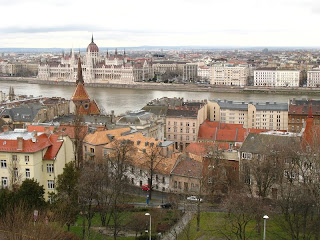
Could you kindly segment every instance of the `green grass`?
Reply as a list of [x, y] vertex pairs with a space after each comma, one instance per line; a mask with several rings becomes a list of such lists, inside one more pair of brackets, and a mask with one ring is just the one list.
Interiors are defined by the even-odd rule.
[[[180, 235], [178, 240], [187, 240], [189, 235], [189, 239], [196, 239], [201, 238], [201, 240], [209, 240], [213, 239], [217, 240], [221, 239], [225, 239], [223, 234], [230, 234], [225, 226], [225, 219], [226, 213], [213, 213], [205, 212], [201, 213], [200, 224], [200, 230], [198, 233], [196, 230], [196, 218], [192, 219], [190, 223], [190, 227], [188, 232], [187, 227]], [[283, 232], [283, 231], [276, 221], [272, 221], [270, 217], [267, 223], [267, 230], [266, 234], [268, 240], [291, 239], [287, 234]], [[247, 227], [246, 235], [251, 239], [262, 239], [263, 223], [263, 219], [261, 222], [261, 233], [259, 236], [255, 230], [256, 222], [254, 221], [250, 222]], [[236, 237], [232, 237], [232, 239], [236, 239]]]
[[[150, 208], [133, 208], [123, 212], [123, 219], [121, 225], [125, 227], [137, 214], [143, 215], [147, 212], [151, 213], [153, 223], [154, 232], [158, 223], [164, 224], [165, 223], [172, 225], [175, 218], [175, 222], [179, 216], [179, 212], [171, 210], [158, 209]], [[113, 239], [113, 236], [106, 236], [98, 232], [95, 228], [101, 227], [100, 215], [98, 213], [94, 215], [92, 221], [92, 225], [90, 237], [88, 240]], [[71, 226], [70, 231], [80, 237], [82, 236], [82, 220], [83, 222], [82, 216], [79, 216], [74, 226]], [[132, 237], [117, 237], [117, 239], [122, 240], [132, 240], [136, 238]], [[113, 220], [111, 219], [108, 226], [113, 226]], [[87, 219], [85, 221], [86, 227], [88, 224]], [[148, 218], [145, 220], [148, 221]], [[65, 229], [66, 231], [66, 226]]]

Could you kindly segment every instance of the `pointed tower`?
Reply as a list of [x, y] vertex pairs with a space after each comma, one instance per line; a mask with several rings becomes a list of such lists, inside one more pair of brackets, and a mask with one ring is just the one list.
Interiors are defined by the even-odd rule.
[[81, 60], [79, 56], [78, 61], [78, 68], [76, 84], [77, 84], [75, 91], [71, 99], [75, 105], [76, 108], [75, 113], [79, 115], [99, 115], [100, 111], [97, 104], [94, 100], [90, 100], [90, 98], [84, 86], [84, 83], [82, 71]]

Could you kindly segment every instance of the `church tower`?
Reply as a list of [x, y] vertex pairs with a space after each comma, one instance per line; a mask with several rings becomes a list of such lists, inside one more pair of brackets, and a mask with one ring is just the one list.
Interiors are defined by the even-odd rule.
[[75, 114], [80, 115], [99, 115], [100, 111], [95, 100], [90, 100], [90, 98], [84, 86], [84, 83], [82, 71], [81, 60], [79, 56], [78, 61], [78, 68], [76, 84], [76, 88], [74, 93], [71, 99], [75, 105]]

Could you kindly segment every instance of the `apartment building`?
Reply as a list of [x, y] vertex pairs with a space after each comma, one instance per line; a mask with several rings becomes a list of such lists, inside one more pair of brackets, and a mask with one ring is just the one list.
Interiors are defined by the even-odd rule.
[[213, 85], [220, 85], [239, 86], [243, 86], [247, 85], [249, 74], [249, 69], [247, 65], [227, 64], [216, 64], [211, 67], [211, 79], [210, 83]]
[[173, 109], [168, 109], [167, 113], [166, 122], [166, 136], [168, 140], [175, 142], [175, 149], [179, 149], [181, 151], [186, 147], [192, 142], [196, 142], [198, 134], [199, 127], [207, 118], [207, 102], [184, 102], [181, 107], [177, 107]]
[[63, 172], [63, 169], [66, 163], [74, 160], [72, 143], [69, 137], [56, 134], [52, 134], [48, 127], [38, 127], [45, 132], [29, 132], [25, 129], [16, 129], [13, 131], [8, 131], [7, 128], [0, 135], [0, 159], [1, 165], [0, 169], [1, 185], [4, 188], [11, 188], [13, 184], [21, 184], [25, 179], [34, 178], [41, 185], [43, 185], [45, 192], [45, 199], [49, 200], [49, 193], [55, 193], [55, 181], [57, 176]]
[[259, 86], [278, 87], [299, 87], [300, 81], [300, 71], [298, 70], [287, 70], [274, 68], [270, 67], [272, 68], [260, 68], [255, 70], [254, 73], [254, 86]]
[[[131, 158], [126, 170], [125, 175], [131, 185], [140, 186], [149, 184], [151, 176], [150, 173], [151, 163], [153, 168], [152, 181], [153, 189], [158, 191], [169, 192], [170, 190], [169, 186], [170, 182], [170, 173], [173, 167], [175, 166], [177, 158], [177, 154], [174, 154], [174, 142], [170, 141], [160, 141], [156, 139], [143, 136], [141, 133], [132, 133], [134, 134], [124, 135], [116, 139], [119, 141], [124, 141], [132, 143], [132, 148], [135, 154], [131, 154]], [[103, 148], [103, 154], [106, 156], [112, 153], [115, 147], [114, 142], [106, 144]]]
[[217, 121], [223, 123], [243, 124], [243, 128], [269, 129], [270, 130], [288, 130], [288, 104], [286, 103], [267, 102], [263, 103], [245, 102], [238, 102], [223, 100], [209, 100], [208, 103], [209, 113], [209, 117], [210, 121]]
[[294, 99], [290, 99], [289, 102], [288, 123], [288, 131], [293, 132], [297, 132], [295, 133], [301, 132], [305, 124], [309, 114], [313, 117], [313, 124], [316, 125], [320, 125], [320, 100], [310, 100], [304, 99], [300, 100]]
[[317, 68], [313, 69], [307, 72], [307, 86], [310, 87], [319, 87], [320, 85], [320, 68]]
[[199, 65], [195, 64], [188, 63], [183, 66], [183, 80], [189, 82], [195, 82], [197, 79], [197, 74], [198, 66]]
[[211, 78], [211, 68], [207, 66], [200, 66], [202, 67], [198, 67], [197, 73], [200, 80], [205, 81], [209, 81]]

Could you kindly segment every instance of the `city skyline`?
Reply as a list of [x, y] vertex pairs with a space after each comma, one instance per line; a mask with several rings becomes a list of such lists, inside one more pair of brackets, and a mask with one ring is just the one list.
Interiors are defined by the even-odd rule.
[[138, 1], [105, 2], [101, 1], [92, 2], [82, 1], [45, 1], [31, 0], [27, 2], [20, 0], [1, 0], [0, 4], [2, 9], [0, 32], [0, 48], [71, 48], [83, 48], [88, 45], [92, 32], [99, 47], [107, 47], [172, 46], [221, 46], [256, 47], [261, 46], [280, 47], [320, 47], [320, 34], [315, 29], [320, 28], [317, 19], [320, 13], [320, 3], [314, 0], [306, 1], [297, 0], [293, 1], [285, 0], [256, 1], [252, 0], [220, 2], [207, 0], [194, 1], [194, 0], [163, 1], [156, 4], [144, 0]]

